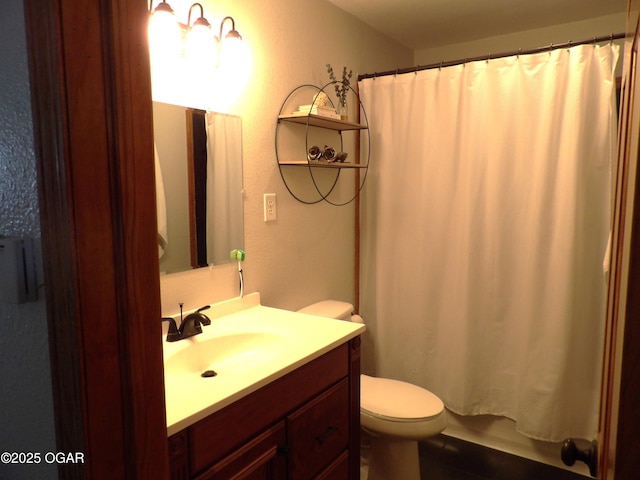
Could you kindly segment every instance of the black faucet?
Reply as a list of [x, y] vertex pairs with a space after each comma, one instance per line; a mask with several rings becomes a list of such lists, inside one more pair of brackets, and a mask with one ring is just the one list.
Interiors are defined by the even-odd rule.
[[206, 326], [211, 324], [211, 320], [204, 314], [201, 312], [211, 307], [209, 305], [202, 307], [195, 312], [188, 315], [183, 319], [182, 316], [182, 302], [180, 305], [181, 315], [180, 313], [181, 320], [180, 327], [178, 328], [174, 319], [170, 317], [162, 318], [162, 321], [169, 321], [169, 327], [166, 339], [167, 342], [173, 342], [194, 336], [195, 335], [202, 333], [202, 325]]

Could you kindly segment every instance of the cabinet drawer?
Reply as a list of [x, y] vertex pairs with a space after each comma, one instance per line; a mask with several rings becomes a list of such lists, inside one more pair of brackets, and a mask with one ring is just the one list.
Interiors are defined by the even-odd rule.
[[290, 465], [291, 479], [296, 480], [308, 479], [312, 478], [339, 456], [341, 452], [347, 449], [349, 438], [349, 396], [348, 381], [344, 379], [303, 407], [287, 417], [289, 440], [292, 456]]
[[285, 478], [286, 473], [286, 457], [279, 453], [279, 448], [284, 445], [286, 440], [284, 422], [280, 423], [269, 429], [235, 452], [218, 462], [196, 477], [196, 480], [281, 480]]
[[337, 459], [328, 467], [320, 474], [314, 480], [344, 480], [349, 478], [349, 451], [344, 451], [342, 455]]

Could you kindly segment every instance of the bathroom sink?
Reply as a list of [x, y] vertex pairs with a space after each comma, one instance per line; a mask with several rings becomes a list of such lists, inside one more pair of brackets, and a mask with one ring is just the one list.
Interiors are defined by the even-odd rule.
[[264, 306], [260, 304], [260, 295], [256, 293], [212, 305], [207, 314], [212, 324], [202, 327], [202, 333], [179, 341], [169, 342], [163, 337], [163, 348], [165, 383], [165, 394], [168, 436], [175, 433], [270, 383], [360, 334], [364, 329], [363, 325], [313, 316]]
[[[276, 333], [264, 332], [243, 332], [213, 336], [200, 341], [194, 341], [189, 346], [178, 351], [165, 360], [165, 372], [172, 375], [193, 374], [201, 375], [205, 372], [213, 371], [217, 374], [240, 373], [272, 361], [285, 351], [286, 338]], [[207, 376], [214, 376], [212, 373]]]

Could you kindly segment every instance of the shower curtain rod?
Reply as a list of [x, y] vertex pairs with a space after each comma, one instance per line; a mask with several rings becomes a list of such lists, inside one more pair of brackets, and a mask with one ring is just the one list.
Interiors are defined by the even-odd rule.
[[425, 65], [420, 65], [381, 72], [362, 74], [357, 77], [358, 81], [369, 78], [373, 78], [385, 76], [416, 72], [423, 70], [453, 66], [481, 60], [488, 60], [518, 55], [541, 53], [544, 52], [562, 48], [569, 48], [574, 46], [593, 43], [593, 44], [625, 38], [626, 34], [622, 33], [614, 34], [613, 33], [607, 36], [595, 37], [591, 39], [576, 42], [570, 41], [560, 44], [552, 44], [548, 46], [525, 50], [521, 50], [487, 55]]

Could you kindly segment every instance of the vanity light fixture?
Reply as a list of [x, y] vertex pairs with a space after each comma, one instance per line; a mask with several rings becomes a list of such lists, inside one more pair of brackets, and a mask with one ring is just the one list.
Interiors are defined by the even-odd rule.
[[[190, 58], [196, 61], [205, 61], [207, 57], [213, 56], [212, 65], [217, 63], [217, 42], [211, 30], [211, 25], [204, 16], [203, 6], [199, 3], [195, 3], [189, 8], [188, 19], [186, 29], [186, 55]], [[200, 16], [191, 24], [192, 12], [194, 8], [200, 8]]]
[[[239, 48], [242, 41], [242, 37], [236, 29], [235, 31], [235, 22], [233, 18], [228, 16], [221, 21], [219, 35], [217, 38], [219, 51], [218, 56], [219, 60], [217, 65], [232, 63], [233, 59], [237, 57]], [[223, 28], [226, 21], [231, 21], [231, 28], [223, 38]]]
[[[177, 21], [173, 10], [170, 5], [163, 0], [153, 11], [150, 16], [148, 29], [150, 46], [153, 46], [152, 52], [163, 56], [176, 57], [180, 55], [181, 43], [181, 35], [180, 26]], [[151, 12], [151, 0], [150, 0], [149, 11]]]
[[[190, 32], [191, 31], [203, 29], [209, 32], [211, 31], [211, 25], [204, 16], [203, 8], [200, 3], [194, 3], [189, 9], [187, 26]], [[194, 22], [191, 26], [191, 20], [192, 10], [196, 7], [200, 9], [200, 16]]]
[[224, 23], [228, 20], [231, 21], [231, 28], [229, 32], [225, 35], [224, 39], [225, 41], [229, 40], [234, 41], [242, 41], [242, 37], [236, 29], [235, 31], [235, 22], [233, 18], [227, 15], [222, 21], [220, 27], [219, 37], [219, 41], [222, 42], [222, 35]]
[[[164, 0], [158, 4], [152, 14], [153, 16], [157, 15], [161, 17], [170, 16], [175, 22], [175, 15], [173, 10], [170, 5]], [[151, 12], [151, 0], [150, 0], [150, 4], [149, 9]]]
[[[225, 62], [222, 57], [228, 58], [234, 56], [235, 44], [242, 41], [242, 37], [235, 27], [235, 20], [228, 15], [221, 21], [218, 38], [212, 34], [211, 25], [204, 16], [203, 6], [199, 3], [193, 3], [189, 9], [187, 24], [183, 24], [177, 21], [173, 10], [169, 4], [164, 0], [152, 11], [152, 0], [149, 0], [149, 9], [151, 13], [150, 24], [150, 32], [157, 31], [162, 28], [166, 32], [175, 27], [181, 32], [181, 37], [186, 40], [185, 53], [188, 57], [202, 59], [207, 55], [213, 55], [213, 63], [216, 67]], [[231, 21], [231, 28], [223, 38], [223, 27], [227, 21]], [[200, 16], [192, 22], [192, 12], [195, 8], [200, 10]], [[154, 42], [163, 35], [151, 36], [151, 41]], [[165, 37], [165, 44], [168, 37], [176, 38], [169, 32]], [[181, 49], [181, 44], [176, 47]], [[223, 52], [225, 48], [229, 52]]]

